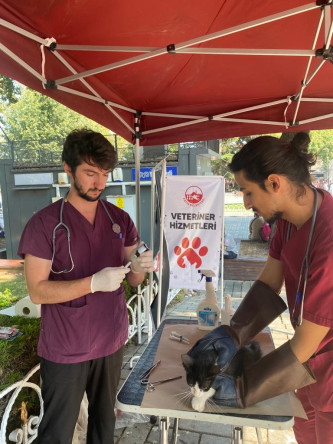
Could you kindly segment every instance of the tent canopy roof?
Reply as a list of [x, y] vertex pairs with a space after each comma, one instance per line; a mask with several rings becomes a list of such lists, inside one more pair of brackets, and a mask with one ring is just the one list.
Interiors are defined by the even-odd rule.
[[[331, 1], [279, 0], [255, 1], [210, 0], [206, 2], [187, 0], [171, 0], [157, 5], [156, 0], [132, 1], [82, 0], [78, 2], [59, 0], [55, 2], [0, 0], [0, 72], [56, 100], [98, 122], [131, 141], [137, 135], [141, 136], [140, 145], [150, 145], [231, 137], [243, 135], [333, 128], [332, 47], [332, 16]], [[135, 115], [139, 120], [135, 132]]]

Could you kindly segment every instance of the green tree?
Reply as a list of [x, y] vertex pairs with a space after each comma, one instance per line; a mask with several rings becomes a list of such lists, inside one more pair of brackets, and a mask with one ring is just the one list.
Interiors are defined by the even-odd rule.
[[111, 135], [108, 129], [89, 119], [73, 111], [50, 98], [44, 95], [27, 88], [22, 88], [21, 94], [18, 101], [14, 101], [2, 112], [3, 127], [8, 137], [14, 144], [16, 156], [16, 160], [27, 161], [49, 161], [50, 159], [59, 158], [62, 147], [62, 141], [70, 131], [76, 128], [86, 127], [99, 132], [107, 136]]
[[38, 144], [39, 139], [61, 138], [65, 137], [68, 132], [75, 128], [87, 126], [92, 129], [108, 134], [109, 130], [93, 121], [75, 112], [44, 95], [27, 88], [25, 88], [17, 102], [10, 105], [4, 113], [4, 119], [7, 132], [12, 140], [34, 140]]
[[126, 161], [130, 162], [134, 161], [134, 148], [133, 144], [132, 144], [120, 136], [116, 135], [114, 144], [116, 145], [118, 156], [118, 161], [121, 162], [126, 162]]
[[17, 102], [19, 98], [21, 91], [21, 87], [18, 83], [7, 77], [2, 75], [0, 75], [0, 105], [5, 106], [3, 105], [8, 105]]
[[234, 154], [240, 149], [248, 142], [256, 136], [243, 136], [241, 137], [232, 138], [226, 139], [221, 139], [220, 145], [220, 149], [221, 157], [218, 159], [212, 160], [211, 165], [212, 173], [215, 175], [219, 175], [224, 176], [227, 178], [231, 178], [233, 177], [232, 173], [228, 170], [228, 165], [231, 161]]
[[325, 167], [328, 168], [329, 164], [333, 159], [333, 130], [323, 130], [319, 131], [311, 131], [310, 134], [311, 141], [310, 145], [309, 150], [317, 154], [318, 159], [320, 159]]
[[10, 79], [3, 77], [3, 93], [0, 89], [0, 103], [3, 129], [10, 140], [14, 143], [17, 159], [24, 161], [41, 161], [60, 158], [63, 140], [69, 132], [76, 128], [86, 127], [105, 135], [118, 150], [119, 161], [133, 160], [133, 145], [103, 126], [89, 119], [46, 96], [17, 84]]

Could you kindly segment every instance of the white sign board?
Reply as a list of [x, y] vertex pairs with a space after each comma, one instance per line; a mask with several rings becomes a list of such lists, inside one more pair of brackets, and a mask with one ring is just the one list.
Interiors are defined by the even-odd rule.
[[201, 278], [199, 270], [212, 270], [218, 277], [219, 271], [224, 199], [224, 178], [219, 176], [210, 177], [204, 176], [166, 176], [166, 198], [164, 227], [168, 250], [170, 266], [170, 288], [204, 289], [205, 280]]

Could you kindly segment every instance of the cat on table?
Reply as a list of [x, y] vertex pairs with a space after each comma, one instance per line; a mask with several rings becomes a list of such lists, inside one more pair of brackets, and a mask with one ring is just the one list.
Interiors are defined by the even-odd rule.
[[259, 360], [262, 356], [259, 344], [254, 340], [237, 351], [227, 368], [223, 369], [217, 364], [217, 352], [214, 347], [210, 347], [199, 349], [197, 353], [191, 353], [193, 349], [189, 352], [192, 354], [182, 354], [182, 362], [186, 372], [187, 383], [190, 388], [190, 393], [193, 395], [191, 403], [193, 409], [199, 412], [204, 411], [205, 405], [214, 395], [216, 391], [213, 387], [215, 379], [221, 372], [234, 377], [240, 376], [243, 370], [249, 367]]

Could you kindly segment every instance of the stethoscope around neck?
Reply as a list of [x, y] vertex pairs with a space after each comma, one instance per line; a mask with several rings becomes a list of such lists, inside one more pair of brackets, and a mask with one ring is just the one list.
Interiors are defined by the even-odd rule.
[[[317, 215], [318, 207], [318, 193], [317, 188], [311, 187], [313, 191], [315, 196], [314, 205], [314, 212], [312, 218], [311, 227], [309, 235], [307, 247], [305, 256], [302, 262], [295, 299], [294, 305], [291, 317], [291, 322], [298, 327], [301, 326], [303, 319], [303, 313], [304, 301], [307, 283], [308, 278], [309, 266], [309, 257], [310, 251], [314, 230]], [[287, 234], [286, 238], [287, 242], [290, 240], [291, 223], [289, 222], [287, 230]], [[298, 317], [295, 313], [297, 305], [299, 305], [300, 309]], [[301, 290], [302, 280], [303, 282], [303, 288], [301, 292]]]
[[[62, 200], [60, 208], [59, 217], [59, 222], [54, 228], [52, 232], [52, 257], [50, 267], [51, 272], [55, 274], [70, 273], [74, 268], [74, 262], [72, 257], [71, 248], [71, 239], [70, 230], [68, 226], [63, 222], [63, 214], [64, 204], [66, 200], [67, 194]], [[71, 264], [70, 268], [65, 269], [58, 271], [53, 270], [53, 265], [55, 257], [56, 251], [56, 237], [57, 231], [61, 228], [65, 229], [67, 238], [68, 252]], [[116, 223], [114, 221], [109, 213], [103, 200], [100, 201], [107, 215], [111, 222], [113, 232], [119, 235], [120, 239], [122, 236], [120, 226]]]

